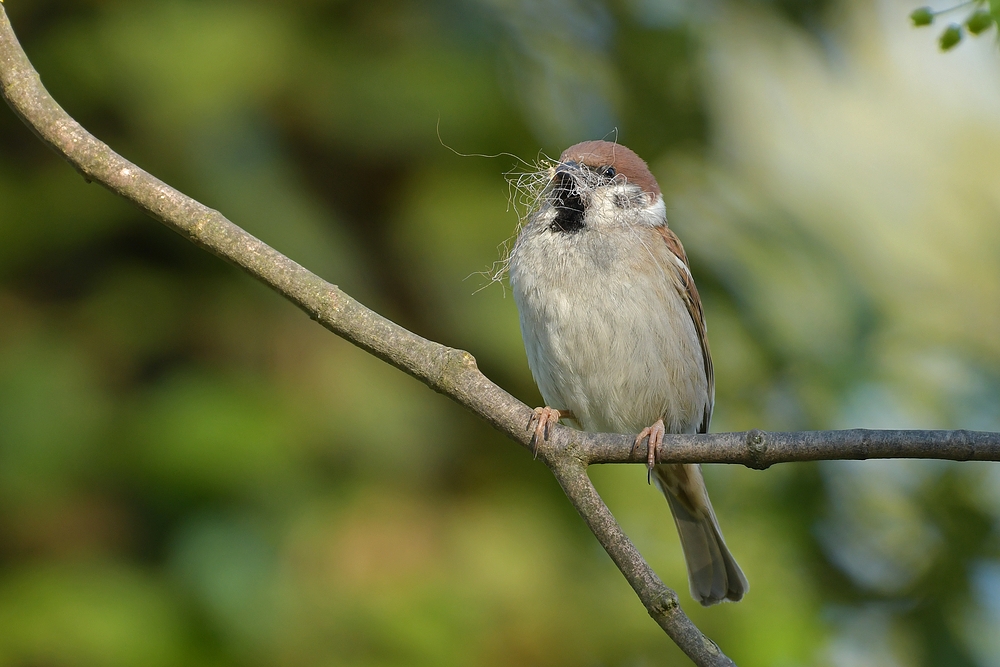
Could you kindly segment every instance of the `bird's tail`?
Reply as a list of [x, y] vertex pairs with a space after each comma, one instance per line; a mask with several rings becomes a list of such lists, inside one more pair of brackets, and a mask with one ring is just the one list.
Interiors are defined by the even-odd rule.
[[750, 588], [743, 573], [726, 546], [709, 499], [699, 464], [670, 464], [654, 466], [654, 474], [657, 485], [666, 497], [677, 527], [687, 566], [692, 597], [703, 605], [708, 606], [726, 600], [739, 601]]

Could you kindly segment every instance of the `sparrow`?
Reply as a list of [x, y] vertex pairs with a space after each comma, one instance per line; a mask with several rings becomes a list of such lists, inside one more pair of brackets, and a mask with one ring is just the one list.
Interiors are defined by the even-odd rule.
[[536, 443], [545, 439], [549, 424], [562, 420], [591, 432], [636, 433], [635, 446], [647, 439], [647, 458], [653, 480], [666, 497], [678, 531], [687, 566], [691, 596], [703, 605], [740, 600], [748, 590], [748, 581], [725, 544], [698, 464], [654, 464], [665, 433], [707, 433], [714, 405], [714, 374], [701, 301], [681, 242], [668, 225], [660, 188], [644, 160], [623, 145], [606, 141], [587, 141], [567, 148], [548, 171], [546, 183], [518, 235], [509, 258], [509, 277], [530, 369], [547, 406], [535, 409], [534, 434]]

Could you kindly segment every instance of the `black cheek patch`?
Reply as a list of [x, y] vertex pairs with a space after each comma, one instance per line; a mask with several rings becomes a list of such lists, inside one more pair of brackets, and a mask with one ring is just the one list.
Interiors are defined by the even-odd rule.
[[549, 227], [552, 232], [574, 233], [584, 229], [584, 204], [580, 196], [571, 190], [572, 182], [568, 175], [562, 175], [553, 194], [553, 205], [557, 213]]

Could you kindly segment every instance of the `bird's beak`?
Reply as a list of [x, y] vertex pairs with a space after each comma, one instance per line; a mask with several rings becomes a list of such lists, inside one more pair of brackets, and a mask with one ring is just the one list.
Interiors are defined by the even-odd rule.
[[576, 161], [566, 161], [556, 166], [552, 176], [552, 183], [555, 190], [574, 191], [581, 167]]
[[579, 164], [576, 162], [571, 160], [559, 164], [555, 167], [554, 178], [567, 177], [572, 178], [579, 169]]

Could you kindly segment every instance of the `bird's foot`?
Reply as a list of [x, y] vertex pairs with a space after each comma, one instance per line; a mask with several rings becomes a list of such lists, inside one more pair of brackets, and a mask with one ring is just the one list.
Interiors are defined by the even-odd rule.
[[657, 451], [662, 444], [665, 433], [665, 427], [662, 418], [652, 425], [643, 429], [636, 437], [633, 447], [633, 451], [640, 444], [642, 440], [648, 438], [647, 451], [647, 483], [649, 483], [652, 470], [656, 462]]
[[573, 418], [572, 412], [568, 410], [558, 410], [546, 406], [533, 409], [533, 414], [527, 425], [527, 430], [531, 430], [534, 422], [534, 431], [531, 442], [533, 456], [537, 458], [537, 450], [539, 443], [548, 441], [549, 425], [558, 423], [561, 418]]

